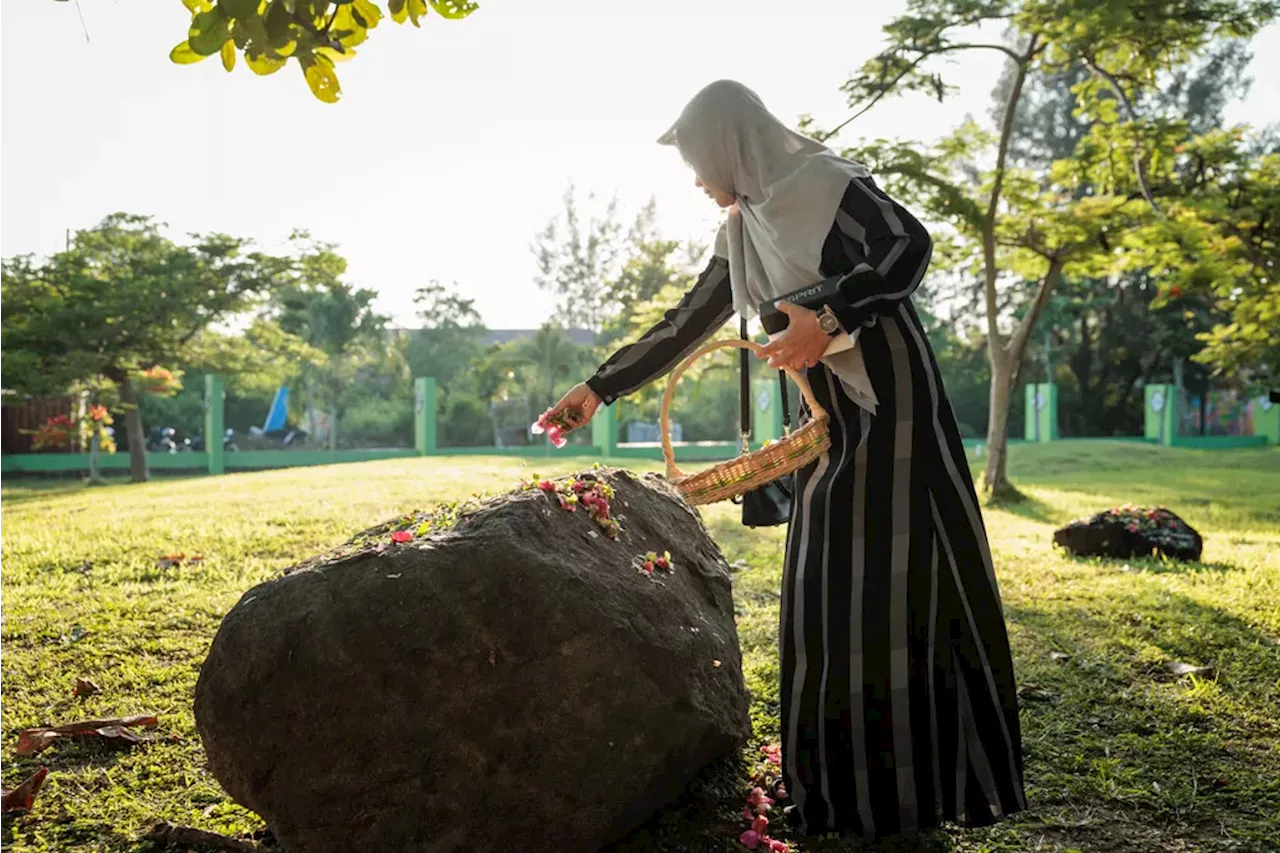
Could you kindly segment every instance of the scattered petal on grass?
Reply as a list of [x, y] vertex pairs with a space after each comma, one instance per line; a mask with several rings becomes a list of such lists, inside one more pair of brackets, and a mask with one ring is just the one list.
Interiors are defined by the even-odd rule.
[[180, 566], [184, 563], [190, 563], [201, 562], [206, 559], [200, 555], [186, 555], [185, 552], [173, 553], [175, 554], [162, 555], [157, 559], [156, 566], [159, 569], [166, 569]]
[[210, 832], [162, 821], [156, 824], [147, 835], [145, 839], [155, 842], [163, 848], [171, 847], [186, 848], [209, 851], [228, 851], [228, 853], [256, 853], [259, 849], [258, 845]]
[[1070, 654], [1061, 652], [1054, 651], [1049, 654], [1050, 661], [1062, 663], [1070, 660], [1072, 656]]
[[90, 679], [78, 676], [72, 694], [73, 697], [87, 696], [96, 694], [101, 692], [101, 688], [96, 683]]
[[14, 755], [34, 755], [49, 747], [55, 740], [70, 736], [93, 736], [111, 739], [132, 744], [155, 739], [129, 731], [134, 726], [151, 727], [157, 725], [158, 719], [153, 715], [139, 715], [125, 718], [116, 718], [82, 721], [55, 727], [40, 727], [20, 731], [14, 751]]
[[0, 789], [0, 812], [8, 813], [29, 811], [48, 774], [48, 768], [41, 766], [38, 770], [23, 782], [15, 789]]

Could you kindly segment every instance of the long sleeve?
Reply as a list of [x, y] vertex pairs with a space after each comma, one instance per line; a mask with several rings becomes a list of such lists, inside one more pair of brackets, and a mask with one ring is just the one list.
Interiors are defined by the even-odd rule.
[[667, 311], [664, 317], [637, 341], [620, 349], [602, 365], [594, 376], [587, 380], [587, 384], [607, 405], [636, 390], [668, 372], [723, 325], [733, 313], [732, 297], [727, 260], [717, 256], [712, 259], [693, 287], [675, 307]]
[[828, 274], [847, 273], [840, 286], [844, 304], [834, 303], [832, 309], [847, 330], [853, 331], [877, 315], [890, 311], [917, 288], [929, 264], [932, 251], [932, 241], [926, 229], [907, 210], [884, 194], [870, 179], [855, 179], [850, 182], [823, 250], [823, 265]]

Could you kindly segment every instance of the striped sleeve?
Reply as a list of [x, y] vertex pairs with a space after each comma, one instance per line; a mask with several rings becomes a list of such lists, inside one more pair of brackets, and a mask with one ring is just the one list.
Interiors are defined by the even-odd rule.
[[712, 259], [694, 286], [675, 307], [667, 311], [665, 317], [634, 343], [623, 347], [613, 354], [586, 383], [606, 405], [633, 392], [670, 371], [684, 358], [722, 326], [733, 314], [732, 297], [727, 260], [717, 256]]
[[[824, 266], [849, 270], [840, 286], [844, 304], [835, 303], [831, 306], [846, 330], [852, 330], [870, 321], [874, 316], [891, 311], [917, 288], [929, 264], [932, 251], [932, 241], [926, 229], [911, 213], [884, 194], [870, 178], [851, 180], [837, 212], [835, 222], [824, 250]], [[844, 256], [835, 264], [827, 262], [833, 252]]]

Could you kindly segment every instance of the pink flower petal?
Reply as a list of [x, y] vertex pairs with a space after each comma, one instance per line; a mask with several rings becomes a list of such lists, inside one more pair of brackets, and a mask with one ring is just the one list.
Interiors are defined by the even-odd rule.
[[765, 835], [769, 824], [768, 818], [763, 815], [758, 815], [753, 819], [752, 830], [763, 836]]
[[757, 848], [760, 842], [759, 834], [751, 830], [747, 830], [740, 836], [739, 840], [746, 848], [751, 849]]
[[410, 541], [414, 538], [412, 533], [408, 531], [400, 530], [391, 533], [391, 538], [393, 542], [402, 543]]
[[742, 814], [743, 818], [748, 821], [753, 821], [755, 816], [750, 807], [744, 807]]
[[769, 850], [773, 853], [788, 853], [790, 848], [787, 842], [775, 839], [768, 839]]

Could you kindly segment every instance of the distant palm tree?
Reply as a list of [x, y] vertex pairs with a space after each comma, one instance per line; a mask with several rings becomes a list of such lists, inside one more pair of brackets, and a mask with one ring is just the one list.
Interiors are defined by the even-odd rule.
[[510, 380], [520, 379], [539, 412], [555, 402], [558, 383], [584, 375], [595, 367], [595, 358], [591, 350], [570, 340], [562, 328], [547, 323], [532, 336], [513, 341], [493, 352], [488, 359], [490, 367], [505, 371]]

